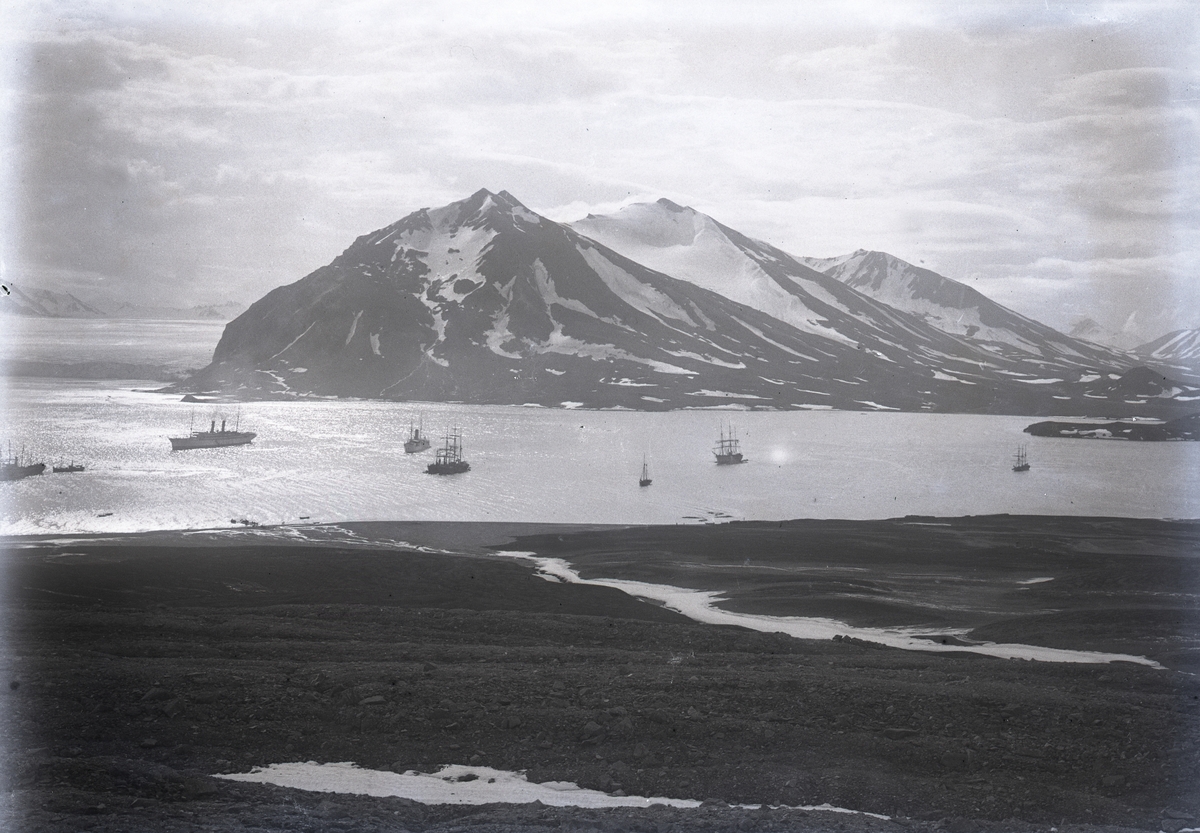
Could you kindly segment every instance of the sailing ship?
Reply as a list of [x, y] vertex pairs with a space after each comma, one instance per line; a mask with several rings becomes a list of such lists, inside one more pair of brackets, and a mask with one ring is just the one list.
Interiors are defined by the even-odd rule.
[[1027, 460], [1026, 447], [1022, 445], [1018, 447], [1015, 457], [1015, 463], [1012, 469], [1015, 472], [1024, 472], [1030, 470], [1030, 465]]
[[435, 452], [435, 461], [427, 466], [427, 473], [431, 474], [446, 475], [461, 473], [468, 471], [471, 465], [462, 458], [462, 445], [461, 432], [457, 427], [444, 437], [444, 446]]
[[639, 481], [639, 487], [646, 487], [651, 485], [652, 481], [649, 475], [648, 464], [644, 456], [641, 474]]
[[12, 455], [10, 443], [9, 454], [0, 465], [0, 481], [13, 481], [43, 474], [46, 467], [44, 463], [33, 463], [23, 462], [20, 456]]
[[206, 431], [199, 431], [191, 430], [188, 437], [169, 437], [173, 450], [185, 450], [201, 448], [216, 448], [249, 444], [257, 435], [253, 432], [241, 432], [238, 428], [240, 421], [240, 412], [234, 429], [228, 431], [224, 417], [221, 421], [220, 429], [217, 428], [215, 417], [210, 424], [210, 428]]
[[740, 444], [731, 425], [727, 436], [723, 425], [718, 445], [713, 449], [717, 465], [729, 465], [747, 462], [740, 450]]
[[431, 446], [430, 441], [423, 431], [423, 424], [419, 424], [415, 426], [410, 422], [410, 433], [409, 438], [405, 441], [404, 446], [405, 453], [416, 453], [428, 450]]

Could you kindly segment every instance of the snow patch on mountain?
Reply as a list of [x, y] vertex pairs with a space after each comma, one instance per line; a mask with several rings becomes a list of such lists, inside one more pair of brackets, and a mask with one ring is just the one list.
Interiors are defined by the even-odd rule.
[[345, 340], [345, 345], [349, 345], [355, 334], [359, 320], [363, 314], [363, 310], [359, 310], [355, 316], [352, 323], [348, 334]]
[[1187, 364], [1200, 364], [1200, 329], [1184, 329], [1169, 333], [1155, 340], [1137, 347], [1133, 352], [1142, 357], [1161, 362]]
[[[759, 263], [735, 244], [712, 218], [661, 199], [658, 203], [629, 205], [611, 217], [590, 216], [570, 225], [577, 231], [654, 270], [686, 281], [758, 310], [809, 333], [853, 346], [855, 342], [828, 324], [823, 315], [807, 306], [799, 295], [788, 290], [766, 272]], [[802, 291], [829, 305], [845, 311], [840, 301], [818, 285], [805, 283]]]
[[625, 326], [619, 322], [599, 315], [580, 301], [560, 296], [557, 291], [553, 281], [540, 257], [533, 262], [533, 279], [548, 308], [557, 305], [618, 326]]
[[590, 247], [583, 247], [580, 252], [588, 264], [610, 290], [624, 301], [640, 311], [666, 323], [663, 318], [682, 322], [693, 328], [699, 326], [686, 310], [666, 295], [651, 286], [640, 281], [624, 269], [615, 264], [597, 249]]
[[514, 336], [509, 330], [510, 314], [506, 311], [502, 311], [495, 316], [492, 327], [485, 334], [485, 342], [488, 348], [495, 354], [508, 358], [519, 359], [523, 357], [519, 354], [504, 350], [504, 345], [514, 340]]
[[656, 372], [673, 375], [696, 376], [695, 371], [667, 363], [635, 355], [614, 345], [589, 343], [564, 334], [559, 324], [554, 331], [544, 343], [534, 346], [533, 350], [538, 353], [555, 353], [582, 357], [598, 361], [618, 360], [631, 362], [647, 366]]

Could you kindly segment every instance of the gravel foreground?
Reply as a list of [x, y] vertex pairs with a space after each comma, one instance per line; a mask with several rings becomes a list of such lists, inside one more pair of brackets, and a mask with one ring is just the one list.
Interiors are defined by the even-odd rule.
[[[676, 528], [639, 529], [635, 543], [606, 529], [407, 524], [403, 540], [464, 553], [445, 555], [386, 545], [357, 527], [363, 542], [258, 540], [249, 535], [203, 536], [176, 534], [7, 542], [5, 644], [0, 691], [4, 736], [2, 829], [16, 831], [536, 831], [1050, 831], [1185, 830], [1200, 823], [1200, 683], [1188, 666], [1065, 665], [893, 650], [847, 640], [809, 641], [693, 622], [608, 588], [547, 583], [518, 561], [486, 556], [487, 545], [522, 551], [552, 540], [555, 557], [612, 558], [654, 562], [697, 533]], [[212, 778], [274, 763], [309, 760], [429, 773], [450, 762], [526, 771], [530, 781], [565, 780], [605, 792], [704, 800], [699, 809], [591, 810], [526, 805], [426, 806], [402, 799], [323, 794]], [[1148, 620], [1174, 622], [1174, 633], [1155, 633], [1165, 657], [1181, 657], [1180, 644], [1195, 645], [1194, 583], [1167, 600], [1143, 601]], [[1184, 535], [1131, 521], [1143, 551], [1185, 562], [1197, 552]], [[859, 539], [876, 529], [897, 551], [938, 545], [918, 530], [903, 539], [863, 521]], [[730, 808], [728, 804], [815, 805], [827, 803], [891, 818], [803, 810]], [[968, 530], [1001, 546], [1014, 530], [992, 520]], [[804, 548], [785, 528], [753, 547]], [[1065, 518], [1054, 530], [1055, 547], [1080, 530]], [[1137, 601], [1121, 597], [1121, 621], [1138, 622]], [[1107, 646], [1080, 633], [1077, 618], [1071, 641], [1101, 651]], [[756, 525], [721, 532], [745, 545]]]

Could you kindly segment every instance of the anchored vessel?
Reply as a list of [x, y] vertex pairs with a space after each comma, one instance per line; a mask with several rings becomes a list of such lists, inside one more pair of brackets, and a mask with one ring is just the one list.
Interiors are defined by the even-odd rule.
[[216, 428], [216, 420], [212, 419], [208, 431], [192, 431], [188, 437], [169, 437], [173, 450], [184, 450], [200, 448], [214, 448], [249, 444], [257, 435], [253, 432], [240, 432], [237, 428], [237, 423], [232, 431], [226, 429], [226, 420], [222, 418], [220, 429]]
[[456, 474], [468, 471], [471, 467], [462, 457], [461, 431], [455, 427], [444, 439], [444, 446], [435, 452], [435, 461], [427, 466], [427, 473], [442, 475]]
[[723, 426], [718, 444], [713, 450], [718, 465], [738, 464], [747, 462], [740, 450], [740, 444], [731, 425], [727, 436]]
[[652, 481], [649, 475], [648, 465], [644, 456], [641, 475], [639, 482], [639, 487], [645, 487], [651, 485]]
[[84, 471], [85, 469], [84, 465], [75, 463], [73, 460], [70, 464], [64, 465], [56, 465], [51, 468], [54, 473], [75, 473]]
[[423, 428], [421, 424], [414, 426], [410, 421], [410, 434], [408, 439], [404, 444], [404, 449], [406, 453], [415, 453], [427, 450], [432, 446], [427, 436], [423, 432]]
[[1027, 460], [1026, 451], [1026, 447], [1022, 445], [1018, 447], [1015, 457], [1015, 463], [1012, 469], [1015, 472], [1024, 472], [1030, 470], [1030, 465]]
[[10, 446], [10, 454], [0, 464], [0, 481], [12, 481], [42, 474], [46, 467], [44, 463], [33, 463], [23, 462], [20, 456], [12, 455]]

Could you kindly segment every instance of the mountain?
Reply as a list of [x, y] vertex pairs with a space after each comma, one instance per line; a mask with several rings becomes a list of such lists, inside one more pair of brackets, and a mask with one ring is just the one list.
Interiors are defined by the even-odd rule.
[[0, 295], [0, 313], [34, 317], [67, 318], [96, 318], [174, 320], [231, 320], [246, 309], [246, 305], [233, 302], [198, 305], [186, 308], [135, 304], [125, 301], [101, 299], [85, 302], [70, 293], [45, 289], [23, 290], [8, 284], [8, 295]]
[[[714, 406], [926, 410], [1045, 414], [1086, 412], [1101, 406], [1086, 394], [1106, 377], [1098, 370], [1053, 366], [1060, 375], [1047, 375], [1048, 362], [1018, 362], [882, 304], [774, 249], [718, 224], [686, 217], [719, 235], [703, 262], [726, 256], [726, 266], [688, 272], [639, 252], [643, 263], [568, 225], [555, 223], [529, 210], [508, 193], [483, 191], [438, 209], [424, 209], [360, 238], [329, 264], [292, 284], [274, 289], [227, 326], [209, 365], [178, 389], [263, 397], [348, 396], [600, 408], [659, 409]], [[1138, 413], [1168, 409], [1174, 402], [1157, 398]], [[672, 204], [659, 209], [676, 215], [688, 211]], [[653, 267], [655, 263], [680, 273], [671, 276]]]
[[1200, 375], [1200, 329], [1185, 329], [1172, 332], [1152, 341], [1135, 347], [1131, 352], [1146, 362], [1173, 370], [1182, 371], [1189, 375]]
[[0, 297], [0, 313], [39, 317], [88, 318], [97, 318], [104, 317], [104, 313], [93, 306], [85, 303], [71, 294], [43, 289], [23, 290], [9, 283], [6, 287], [7, 293]]
[[993, 301], [969, 286], [912, 264], [886, 253], [860, 249], [850, 254], [827, 259], [800, 258], [805, 264], [895, 308], [917, 316], [943, 331], [988, 345], [990, 349], [1016, 359], [1032, 357], [1078, 367], [1099, 365], [1129, 367], [1131, 361], [1119, 351], [1068, 336], [1048, 326], [1019, 314]]
[[[590, 215], [570, 227], [635, 261], [763, 312], [800, 330], [830, 342], [871, 350], [892, 361], [900, 361], [902, 353], [912, 346], [938, 366], [949, 356], [971, 351], [969, 347], [937, 330], [847, 287], [835, 279], [809, 268], [791, 255], [768, 244], [746, 236], [693, 209], [662, 199], [654, 203], [633, 204], [610, 216]], [[975, 357], [986, 361], [987, 355], [981, 352]]]
[[220, 320], [229, 321], [246, 310], [246, 305], [233, 302], [197, 305], [185, 308], [179, 307], [153, 306], [134, 304], [126, 302], [105, 307], [105, 317], [127, 319], [167, 320]]
[[1070, 337], [1083, 340], [1125, 352], [1130, 351], [1141, 343], [1142, 339], [1131, 333], [1123, 331], [1119, 332], [1107, 328], [1088, 317], [1082, 317], [1075, 321], [1068, 333]]

